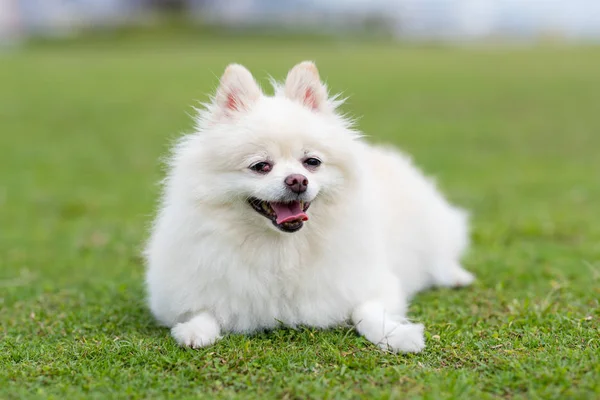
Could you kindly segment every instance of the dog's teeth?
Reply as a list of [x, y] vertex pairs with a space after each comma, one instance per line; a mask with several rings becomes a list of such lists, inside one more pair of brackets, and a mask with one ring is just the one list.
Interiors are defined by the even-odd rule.
[[262, 202], [261, 204], [262, 208], [267, 214], [271, 215], [272, 213], [272, 209], [268, 203], [266, 202]]

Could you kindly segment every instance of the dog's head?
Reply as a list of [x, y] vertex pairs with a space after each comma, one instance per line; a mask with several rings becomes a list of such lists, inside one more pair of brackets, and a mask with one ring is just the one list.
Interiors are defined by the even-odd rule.
[[275, 96], [265, 96], [249, 71], [240, 65], [229, 65], [225, 71], [212, 103], [199, 112], [197, 132], [184, 138], [176, 149], [170, 181], [197, 203], [218, 207], [224, 218], [234, 219], [239, 222], [270, 226], [285, 232], [297, 232], [311, 216], [311, 212], [342, 200], [352, 182], [358, 163], [355, 152], [358, 134], [350, 128], [350, 123], [334, 110], [342, 101], [330, 99], [314, 64], [310, 62], [304, 62], [295, 66], [289, 73], [283, 85], [275, 84]]

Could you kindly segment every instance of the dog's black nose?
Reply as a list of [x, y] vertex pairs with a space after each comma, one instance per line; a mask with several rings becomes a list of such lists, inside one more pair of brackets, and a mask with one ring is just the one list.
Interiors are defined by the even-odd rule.
[[308, 183], [308, 179], [304, 175], [298, 174], [292, 174], [285, 178], [285, 183], [292, 192], [300, 194], [307, 190]]

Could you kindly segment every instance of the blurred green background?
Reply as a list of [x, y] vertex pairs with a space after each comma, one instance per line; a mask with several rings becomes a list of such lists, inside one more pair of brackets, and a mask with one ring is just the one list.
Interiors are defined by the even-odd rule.
[[[308, 36], [194, 35], [171, 31], [138, 35], [94, 36], [59, 42], [36, 42], [0, 55], [0, 397], [112, 397], [143, 398], [168, 396], [312, 398], [489, 398], [595, 398], [600, 396], [600, 212], [600, 48], [588, 46], [418, 46], [380, 40], [347, 40]], [[418, 296], [411, 309], [411, 317], [427, 326], [427, 349], [420, 355], [385, 355], [346, 328], [325, 332], [309, 329], [285, 330], [249, 337], [231, 336], [211, 348], [194, 351], [177, 348], [166, 330], [155, 326], [144, 305], [143, 270], [140, 253], [154, 209], [163, 170], [160, 161], [175, 138], [192, 128], [193, 107], [216, 88], [218, 77], [229, 62], [246, 64], [268, 92], [268, 75], [282, 79], [290, 67], [305, 59], [314, 60], [332, 91], [350, 97], [343, 110], [354, 116], [370, 141], [396, 144], [437, 180], [451, 199], [473, 212], [473, 246], [465, 265], [480, 278], [475, 286], [461, 291], [437, 290]]]

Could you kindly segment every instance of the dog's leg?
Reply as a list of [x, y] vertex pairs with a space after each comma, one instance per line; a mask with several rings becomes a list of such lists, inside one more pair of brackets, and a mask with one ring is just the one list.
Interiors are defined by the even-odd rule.
[[368, 340], [385, 350], [389, 350], [395, 352], [411, 352], [416, 353], [421, 351], [425, 346], [424, 337], [423, 333], [424, 329], [423, 325], [411, 323], [404, 318], [398, 318], [389, 314], [382, 302], [376, 301], [364, 303], [356, 308], [352, 314], [352, 319], [358, 332]]
[[172, 335], [179, 345], [195, 348], [205, 347], [211, 345], [221, 338], [220, 333], [220, 328], [215, 318], [210, 314], [206, 312], [198, 314], [186, 322], [176, 324], [171, 330]]

